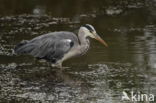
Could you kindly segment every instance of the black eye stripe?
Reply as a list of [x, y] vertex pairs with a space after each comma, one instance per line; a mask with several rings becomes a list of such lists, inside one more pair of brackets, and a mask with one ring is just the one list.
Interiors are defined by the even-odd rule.
[[91, 32], [95, 31], [90, 27], [91, 26], [86, 25], [83, 26], [85, 27]]

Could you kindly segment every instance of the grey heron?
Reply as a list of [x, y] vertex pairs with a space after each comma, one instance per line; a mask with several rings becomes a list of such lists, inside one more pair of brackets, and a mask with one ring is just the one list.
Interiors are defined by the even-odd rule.
[[107, 47], [108, 46], [106, 42], [96, 33], [96, 31], [93, 26], [89, 24], [84, 24], [86, 25], [81, 26], [78, 32], [78, 36], [77, 37], [74, 33], [66, 31], [53, 32], [49, 33], [36, 37], [31, 40], [24, 40], [20, 42], [20, 43], [16, 45], [14, 50], [16, 54], [28, 54], [33, 56], [39, 59], [43, 59], [51, 63], [53, 67], [54, 66], [55, 66], [59, 68], [63, 68], [62, 65], [63, 61], [64, 61], [72, 57], [73, 57], [85, 54], [88, 50], [90, 46], [90, 42], [88, 38], [89, 37], [93, 38], [99, 41]]

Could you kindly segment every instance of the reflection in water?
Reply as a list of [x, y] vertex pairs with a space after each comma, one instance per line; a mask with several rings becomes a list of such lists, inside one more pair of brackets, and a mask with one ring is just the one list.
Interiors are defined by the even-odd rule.
[[[38, 101], [42, 102], [49, 101], [62, 103], [66, 102], [99, 103], [130, 103], [127, 101], [121, 102], [121, 94], [124, 89], [129, 92], [132, 90], [140, 91], [146, 93], [152, 93], [156, 95], [156, 77], [155, 79], [156, 71], [156, 40], [155, 7], [154, 0], [149, 1], [143, 0], [139, 0], [138, 2], [121, 0], [117, 1], [109, 0], [90, 1], [86, 0], [75, 1], [71, 0], [65, 1], [55, 1], [47, 0], [43, 2], [42, 0], [31, 2], [27, 0], [17, 1], [0, 0], [0, 5], [0, 77], [0, 102], [31, 102]], [[91, 48], [87, 55], [66, 61], [64, 65], [71, 66], [70, 68], [63, 71], [57, 70], [59, 69], [49, 67], [46, 63], [40, 63], [30, 56], [18, 56], [14, 55], [13, 50], [14, 46], [20, 41], [24, 39], [30, 39], [36, 36], [46, 33], [56, 31], [64, 30], [77, 32], [76, 30], [81, 24], [89, 23], [93, 25], [102, 38], [108, 41], [109, 47], [105, 48], [94, 40], [91, 45]]]
[[[50, 100], [54, 102], [56, 101], [58, 102], [73, 101], [77, 102], [102, 101], [108, 103], [116, 103], [119, 99], [120, 101], [120, 96], [121, 92], [125, 89], [130, 91], [132, 89], [140, 90], [144, 90], [149, 89], [144, 87], [143, 86], [146, 81], [146, 75], [144, 75], [142, 71], [138, 71], [136, 67], [131, 64], [127, 63], [115, 63], [107, 62], [109, 63], [101, 64], [92, 64], [88, 65], [88, 69], [84, 71], [85, 70], [80, 70], [76, 65], [69, 69], [62, 72], [60, 70], [54, 69], [49, 68], [51, 67], [46, 67], [46, 64], [34, 65], [36, 64], [21, 64], [17, 65], [16, 63], [11, 63], [7, 65], [1, 65], [2, 71], [1, 69], [1, 74], [0, 78], [2, 83], [1, 88], [2, 93], [1, 96], [4, 100], [11, 98], [11, 100], [13, 99], [17, 99], [17, 101], [22, 101], [28, 98], [27, 102], [28, 101], [37, 100], [46, 101]], [[112, 99], [112, 98], [116, 98], [117, 99]]]

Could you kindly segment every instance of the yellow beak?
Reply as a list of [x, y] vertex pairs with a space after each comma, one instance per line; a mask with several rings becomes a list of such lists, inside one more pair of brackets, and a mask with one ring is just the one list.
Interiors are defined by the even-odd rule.
[[108, 47], [108, 44], [98, 35], [96, 35], [95, 39], [102, 43], [104, 46]]

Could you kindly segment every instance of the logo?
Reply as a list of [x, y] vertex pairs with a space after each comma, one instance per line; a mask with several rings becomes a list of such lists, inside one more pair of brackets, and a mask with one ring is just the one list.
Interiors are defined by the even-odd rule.
[[123, 91], [122, 94], [122, 98], [121, 96], [122, 101], [126, 101], [124, 100], [129, 101], [154, 101], [155, 96], [152, 94], [148, 94], [142, 93], [139, 91], [137, 92], [131, 91], [129, 95], [126, 91]]

